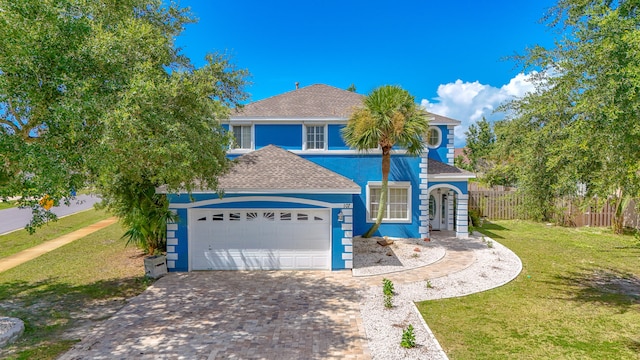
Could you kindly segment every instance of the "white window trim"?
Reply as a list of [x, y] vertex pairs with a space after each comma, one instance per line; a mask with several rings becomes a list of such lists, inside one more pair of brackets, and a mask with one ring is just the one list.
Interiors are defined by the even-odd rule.
[[[430, 126], [428, 129], [427, 133], [427, 137], [426, 141], [428, 148], [433, 149], [437, 148], [441, 146], [443, 140], [442, 131], [438, 126]], [[435, 130], [437, 131], [439, 136], [439, 140], [437, 144], [435, 145], [430, 145], [429, 142], [429, 133], [432, 131], [430, 130]]]
[[233, 127], [238, 127], [249, 126], [251, 135], [250, 146], [249, 148], [234, 148], [232, 143], [230, 147], [229, 152], [239, 152], [237, 153], [245, 152], [249, 152], [254, 150], [255, 144], [255, 133], [254, 124], [248, 124], [244, 123], [246, 124], [236, 124], [234, 125], [230, 124], [229, 127], [229, 133], [233, 135], [231, 136], [235, 136], [234, 134]]
[[[303, 150], [309, 152], [322, 152], [327, 151], [328, 147], [328, 124], [324, 123], [303, 123]], [[324, 147], [321, 149], [309, 149], [307, 145], [307, 126], [323, 127], [324, 135]]]
[[[388, 181], [388, 189], [395, 188], [400, 188], [407, 189], [407, 218], [403, 219], [393, 219], [383, 218], [382, 223], [412, 223], [412, 189], [411, 182], [405, 181]], [[382, 183], [381, 181], [369, 181], [366, 186], [366, 223], [375, 223], [377, 214], [370, 214], [371, 199], [370, 195], [371, 193], [370, 188], [373, 187], [377, 188], [381, 187]], [[388, 208], [386, 213], [389, 213]], [[387, 207], [389, 204], [387, 201]]]

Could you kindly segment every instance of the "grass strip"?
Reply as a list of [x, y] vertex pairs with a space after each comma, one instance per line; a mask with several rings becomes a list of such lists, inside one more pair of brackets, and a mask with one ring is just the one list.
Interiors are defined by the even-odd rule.
[[12, 208], [17, 206], [15, 202], [13, 201], [0, 201], [0, 210], [2, 210]]
[[108, 218], [109, 216], [105, 211], [92, 209], [61, 218], [54, 222], [51, 222], [38, 229], [35, 234], [30, 234], [24, 229], [16, 231], [0, 236], [0, 259], [9, 256], [47, 241], [72, 232], [81, 228], [95, 223], [101, 220]]
[[619, 236], [600, 228], [565, 228], [521, 221], [495, 221], [478, 230], [514, 251], [523, 261], [523, 271], [514, 281], [500, 288], [466, 297], [422, 302], [418, 304], [419, 310], [451, 359], [542, 359], [578, 358], [601, 359], [637, 359], [640, 347], [640, 271], [638, 264], [640, 257], [640, 247], [632, 235]]

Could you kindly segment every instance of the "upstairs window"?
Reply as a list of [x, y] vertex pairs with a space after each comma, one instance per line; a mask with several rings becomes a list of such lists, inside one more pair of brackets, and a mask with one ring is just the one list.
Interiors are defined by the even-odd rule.
[[251, 141], [252, 137], [251, 133], [252, 125], [243, 125], [241, 126], [232, 126], [232, 131], [234, 135], [234, 140], [233, 149], [251, 149], [252, 147]]
[[442, 139], [441, 140], [442, 136], [441, 130], [437, 127], [430, 127], [427, 132], [427, 138], [426, 136], [427, 143], [429, 148], [436, 148], [440, 146]]
[[306, 132], [306, 150], [325, 150], [325, 141], [326, 137], [325, 130], [325, 126], [321, 125], [321, 126], [305, 126]]

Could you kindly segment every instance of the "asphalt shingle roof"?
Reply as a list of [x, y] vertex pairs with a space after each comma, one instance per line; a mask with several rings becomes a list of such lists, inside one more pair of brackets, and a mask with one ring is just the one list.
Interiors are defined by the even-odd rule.
[[431, 124], [436, 124], [455, 125], [459, 125], [462, 123], [458, 120], [457, 120], [443, 116], [431, 113], [430, 114], [434, 117], [430, 121]]
[[238, 111], [232, 118], [330, 118], [348, 118], [351, 114], [354, 107], [361, 106], [364, 96], [359, 94], [323, 84], [315, 84], [262, 100], [248, 104]]
[[[264, 118], [291, 119], [314, 118], [327, 118], [348, 119], [356, 107], [362, 106], [363, 95], [322, 84], [315, 84], [245, 105], [232, 116], [232, 120]], [[460, 121], [436, 114], [428, 113], [433, 116], [432, 124], [459, 125]]]
[[456, 167], [449, 165], [433, 159], [428, 159], [428, 174], [433, 175], [466, 175], [475, 176], [473, 173]]
[[279, 147], [270, 145], [236, 158], [236, 163], [228, 173], [219, 178], [219, 188], [227, 192], [240, 191], [285, 191], [290, 190], [294, 192], [298, 191], [311, 192], [315, 191], [324, 192], [334, 191], [339, 192], [360, 193], [360, 188], [356, 183], [349, 179]]

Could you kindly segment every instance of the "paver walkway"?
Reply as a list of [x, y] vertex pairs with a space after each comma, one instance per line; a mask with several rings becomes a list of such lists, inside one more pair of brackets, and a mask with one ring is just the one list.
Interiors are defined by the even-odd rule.
[[397, 284], [408, 283], [423, 281], [427, 279], [433, 279], [451, 274], [465, 269], [473, 264], [475, 257], [472, 250], [462, 245], [464, 243], [457, 239], [449, 237], [438, 238], [438, 242], [445, 246], [447, 250], [444, 257], [436, 262], [425, 266], [409, 270], [379, 275], [367, 276], [362, 276], [357, 278], [360, 284], [371, 286], [381, 286], [383, 277]]
[[111, 217], [57, 238], [43, 243], [7, 257], [0, 260], [0, 272], [5, 271], [37, 257], [43, 254], [58, 248], [76, 240], [77, 240], [117, 222], [117, 217]]

